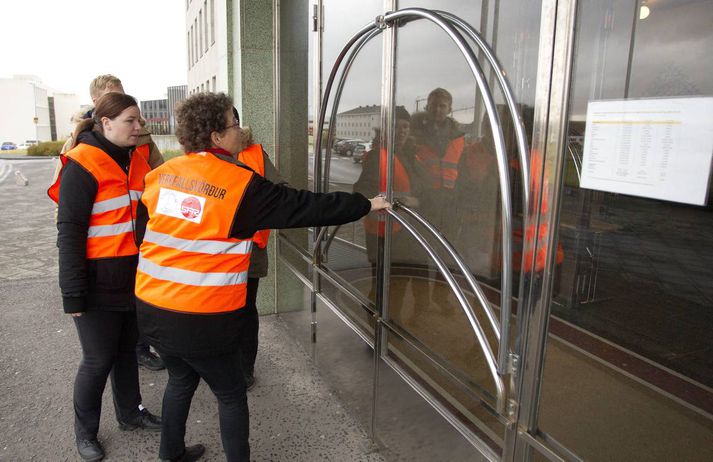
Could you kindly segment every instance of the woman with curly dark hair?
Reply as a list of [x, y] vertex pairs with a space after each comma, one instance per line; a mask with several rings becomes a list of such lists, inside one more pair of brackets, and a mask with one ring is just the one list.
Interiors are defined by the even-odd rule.
[[204, 453], [203, 445], [184, 446], [185, 427], [193, 394], [201, 378], [208, 384], [218, 400], [222, 443], [228, 461], [248, 461], [250, 453], [248, 440], [249, 422], [245, 379], [240, 365], [239, 334], [244, 329], [248, 271], [254, 234], [259, 230], [342, 224], [360, 219], [369, 212], [387, 208], [390, 204], [380, 197], [369, 200], [360, 194], [336, 193], [318, 194], [271, 183], [235, 158], [242, 148], [240, 122], [228, 95], [203, 93], [189, 97], [177, 110], [178, 138], [187, 153], [167, 162], [146, 176], [141, 212], [149, 214], [141, 248], [136, 282], [137, 312], [141, 331], [162, 355], [169, 374], [163, 402], [160, 457], [169, 460], [194, 461]]

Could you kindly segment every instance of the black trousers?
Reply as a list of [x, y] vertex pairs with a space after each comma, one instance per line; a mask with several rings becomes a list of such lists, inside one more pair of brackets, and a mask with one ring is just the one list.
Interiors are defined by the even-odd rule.
[[186, 424], [193, 395], [201, 378], [208, 384], [218, 401], [220, 429], [223, 448], [228, 462], [249, 461], [250, 452], [249, 443], [249, 415], [245, 382], [240, 365], [240, 355], [237, 353], [214, 357], [192, 358], [184, 358], [170, 355], [160, 352], [166, 366], [169, 376], [163, 399], [161, 440], [159, 456], [163, 459], [172, 459], [180, 456], [185, 449], [185, 440]]
[[136, 316], [135, 312], [89, 311], [74, 319], [83, 353], [74, 383], [75, 434], [78, 439], [95, 439], [99, 428], [103, 392], [109, 375], [111, 380], [116, 418], [121, 421], [132, 421], [140, 415], [138, 407], [141, 402], [138, 372], [135, 349], [138, 334]]
[[239, 342], [242, 369], [246, 377], [253, 375], [258, 347], [259, 319], [256, 303], [258, 287], [260, 280], [259, 278], [248, 278], [247, 287], [246, 303], [244, 307], [244, 326], [242, 332], [238, 333], [240, 337]]
[[145, 354], [150, 352], [150, 345], [139, 335], [136, 346], [135, 350], [137, 355], [140, 354]]

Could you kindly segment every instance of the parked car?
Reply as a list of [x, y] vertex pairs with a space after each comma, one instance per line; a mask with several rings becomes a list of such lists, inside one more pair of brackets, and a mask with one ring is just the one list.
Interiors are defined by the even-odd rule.
[[351, 157], [355, 151], [355, 147], [360, 143], [364, 143], [362, 140], [352, 139], [345, 139], [337, 142], [334, 146], [334, 153], [341, 156]]
[[15, 150], [17, 149], [17, 145], [14, 144], [16, 143], [10, 142], [3, 142], [1, 146], [0, 145], [0, 150], [4, 150], [2, 151], [9, 150]]
[[355, 163], [361, 163], [363, 160], [365, 154], [372, 149], [370, 142], [361, 142], [356, 145], [353, 153], [352, 160]]
[[17, 144], [17, 149], [21, 150], [25, 150], [29, 149], [32, 145], [25, 142], [26, 143], [22, 143], [18, 145]]

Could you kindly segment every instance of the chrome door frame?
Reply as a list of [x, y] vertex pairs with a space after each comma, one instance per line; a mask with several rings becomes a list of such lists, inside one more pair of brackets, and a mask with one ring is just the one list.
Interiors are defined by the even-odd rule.
[[[550, 186], [547, 199], [551, 205], [547, 214], [550, 225], [547, 235], [532, 242], [530, 249], [534, 252], [543, 247], [548, 249], [545, 271], [534, 277], [522, 275], [524, 294], [518, 305], [517, 329], [518, 333], [513, 349], [519, 364], [513, 371], [513, 390], [511, 408], [515, 421], [506, 431], [502, 456], [503, 460], [530, 460], [534, 449], [550, 460], [579, 460], [575, 455], [550, 438], [538, 432], [537, 423], [540, 388], [544, 363], [554, 270], [554, 252], [556, 247], [560, 204], [559, 200], [563, 182], [562, 169], [565, 152], [566, 127], [574, 31], [577, 0], [542, 0], [534, 126], [533, 130], [532, 149], [541, 152], [540, 165], [532, 166], [532, 170], [541, 172]], [[396, 66], [395, 59], [396, 36], [395, 28], [384, 32], [383, 63], [382, 71], [386, 84], [382, 93], [382, 133], [389, 134], [394, 128], [388, 122], [394, 103]], [[313, 90], [314, 112], [313, 134], [321, 133], [323, 128], [317, 126], [322, 95], [322, 22], [323, 0], [313, 0], [317, 6], [315, 23], [318, 24], [315, 42]], [[389, 271], [388, 261], [390, 246], [389, 239], [380, 238], [378, 255], [382, 256], [377, 267], [377, 284], [381, 285], [376, 306], [381, 310], [385, 301], [383, 291], [388, 287]], [[541, 203], [530, 205], [527, 224], [538, 225]], [[380, 352], [385, 343], [380, 333], [387, 330], [377, 323], [375, 351]], [[398, 0], [384, 0], [384, 12], [396, 10]], [[390, 157], [387, 162], [387, 184], [393, 181], [393, 161]], [[313, 181], [315, 190], [321, 188], [316, 182], [321, 165], [315, 165]], [[527, 187], [530, 197], [541, 194], [531, 182]], [[316, 320], [313, 313], [311, 334], [316, 335]], [[377, 391], [378, 375], [374, 376], [374, 390]], [[275, 75], [275, 84], [279, 86], [279, 75]], [[386, 219], [387, 230], [391, 225], [391, 219]], [[381, 355], [376, 354], [375, 366]], [[383, 142], [393, 137], [383, 136]], [[403, 379], [414, 387], [407, 377]], [[279, 243], [275, 252], [280, 254]], [[301, 276], [302, 283], [308, 284]]]
[[[566, 155], [566, 137], [577, 6], [577, 0], [543, 0], [541, 14], [532, 152], [541, 152], [532, 162], [538, 161], [539, 165], [531, 165], [531, 171], [539, 171], [542, 177], [539, 182], [533, 181], [529, 184], [531, 198], [538, 197], [539, 203], [532, 203], [527, 225], [539, 229], [542, 205], [545, 201], [551, 205], [544, 216], [549, 224], [546, 236], [536, 236], [530, 243], [524, 242], [523, 254], [529, 251], [534, 255], [542, 248], [548, 249], [544, 268], [540, 275], [531, 270], [525, 277], [524, 298], [519, 302], [518, 329], [515, 350], [520, 359], [520, 366], [515, 374], [514, 395], [517, 402], [513, 404], [515, 427], [507, 431], [503, 459], [509, 461], [530, 461], [535, 450], [550, 460], [580, 460], [576, 455], [553, 439], [541, 433], [538, 428], [538, 415], [555, 270], [555, 257], [558, 235], [564, 160]], [[542, 191], [544, 183], [550, 185], [546, 191]]]

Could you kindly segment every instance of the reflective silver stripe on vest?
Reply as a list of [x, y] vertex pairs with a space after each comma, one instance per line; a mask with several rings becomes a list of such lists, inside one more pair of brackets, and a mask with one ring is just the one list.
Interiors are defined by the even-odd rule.
[[238, 242], [230, 242], [210, 240], [190, 240], [174, 237], [167, 234], [157, 232], [150, 230], [146, 230], [144, 241], [179, 250], [207, 254], [248, 254], [251, 252], [252, 240], [246, 240]]
[[442, 167], [445, 168], [457, 169], [458, 165], [458, 163], [446, 161], [442, 161]]
[[134, 227], [133, 220], [125, 222], [111, 225], [102, 225], [90, 226], [88, 229], [88, 238], [114, 236], [125, 233], [132, 232]]
[[92, 214], [97, 214], [122, 208], [130, 205], [130, 201], [129, 198], [136, 201], [140, 200], [143, 191], [131, 190], [128, 195], [123, 195], [113, 198], [93, 203]]
[[154, 278], [186, 285], [199, 286], [227, 286], [243, 284], [247, 283], [247, 271], [234, 273], [204, 273], [181, 269], [161, 266], [154, 263], [144, 258], [140, 254], [138, 268], [139, 270]]
[[92, 214], [97, 214], [118, 209], [126, 207], [130, 204], [129, 195], [124, 194], [120, 196], [105, 200], [94, 203], [92, 210]]

